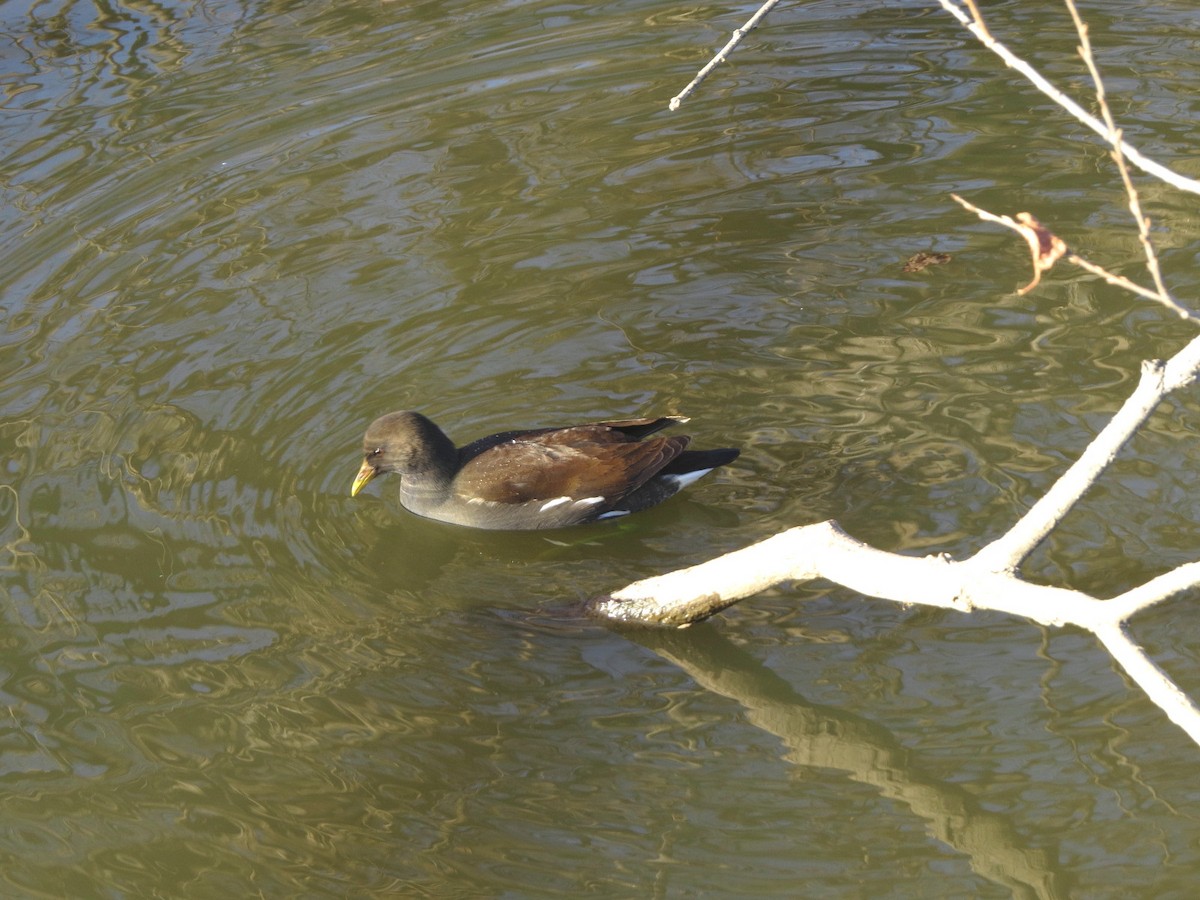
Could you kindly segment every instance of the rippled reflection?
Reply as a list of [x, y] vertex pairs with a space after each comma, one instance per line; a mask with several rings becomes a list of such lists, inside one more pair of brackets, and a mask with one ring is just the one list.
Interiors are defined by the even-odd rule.
[[[1194, 792], [1190, 752], [1087, 642], [1003, 622], [981, 629], [813, 588], [760, 598], [677, 640], [640, 643], [559, 615], [581, 597], [806, 522], [834, 516], [863, 540], [915, 552], [967, 552], [1005, 527], [1051, 481], [1129, 391], [1138, 362], [1186, 340], [1162, 314], [1065, 272], [1023, 298], [1024, 251], [947, 202], [952, 189], [1004, 210], [1033, 209], [1100, 260], [1135, 273], [1140, 253], [1098, 150], [926, 4], [810, 3], [779, 10], [679, 113], [664, 106], [733, 26], [729, 11], [612, 4], [79, 3], [4, 3], [0, 266], [0, 618], [0, 848], [7, 893], [34, 896], [390, 896], [426, 893], [793, 894], [800, 882], [822, 895], [1064, 895], [1065, 887], [1170, 893], [1196, 852], [1195, 830], [1176, 816]], [[408, 517], [388, 494], [348, 499], [362, 428], [383, 410], [423, 408], [462, 442], [503, 428], [652, 412], [688, 414], [705, 445], [742, 445], [740, 465], [671, 503], [615, 526], [546, 536], [474, 533]], [[1104, 594], [1195, 555], [1197, 511], [1190, 495], [1195, 404], [1186, 396], [1157, 416], [1135, 450], [1040, 552], [1036, 573]], [[1133, 12], [1104, 3], [1088, 12], [1127, 125], [1169, 161], [1192, 153], [1194, 16], [1181, 4]], [[1061, 47], [1074, 48], [1065, 16], [1001, 3], [987, 15], [1056, 77], [1071, 83]], [[1191, 206], [1148, 187], [1169, 275], [1182, 293], [1193, 286]], [[1186, 618], [1146, 623], [1146, 640], [1187, 671]], [[947, 265], [906, 274], [904, 260], [929, 249], [953, 256]], [[1177, 863], [1148, 868], [1145, 835]]]

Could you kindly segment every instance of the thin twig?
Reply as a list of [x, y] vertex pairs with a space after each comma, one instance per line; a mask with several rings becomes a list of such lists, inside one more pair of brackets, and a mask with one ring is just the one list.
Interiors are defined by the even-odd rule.
[[1176, 302], [1169, 296], [1163, 296], [1154, 291], [1139, 285], [1125, 277], [1111, 272], [1073, 253], [1068, 253], [1065, 260], [1104, 279], [1107, 283], [1121, 287], [1144, 298], [1153, 300], [1164, 304], [1182, 318], [1195, 319], [1195, 314]]
[[728, 55], [773, 7], [777, 4], [778, 0], [767, 0], [741, 28], [735, 30], [731, 38], [719, 52], [702, 68], [688, 85], [678, 94], [669, 101], [669, 110], [674, 112], [720, 62], [724, 61]]
[[1091, 48], [1088, 26], [1083, 21], [1073, 0], [1065, 0], [1080, 39], [1079, 52], [1093, 80], [1096, 100], [1108, 132], [1108, 139], [1113, 149], [1112, 155], [1121, 176], [1128, 198], [1130, 211], [1137, 225], [1140, 239], [1146, 256], [1147, 266], [1159, 294], [1166, 301], [1171, 296], [1163, 280], [1159, 263], [1150, 235], [1150, 219], [1143, 214], [1138, 193], [1132, 181], [1122, 148], [1122, 132], [1117, 127], [1106, 98], [1106, 90]]
[[[1180, 304], [1171, 296], [1141, 286], [1125, 277], [1112, 272], [1070, 251], [1059, 254], [1062, 259], [1104, 279], [1108, 283], [1121, 287], [1140, 296], [1160, 303], [1182, 318], [1193, 320], [1200, 320], [1199, 316]], [[1016, 232], [1029, 240], [1030, 226], [1023, 221], [1018, 221], [1006, 215], [998, 215], [975, 205], [956, 194], [951, 194], [952, 198], [967, 210], [977, 215], [980, 219], [1002, 225]], [[1034, 281], [1017, 292], [1022, 294], [1027, 292], [1039, 282], [1036, 276]], [[1038, 262], [1035, 257], [1035, 275], [1038, 275]], [[1016, 218], [1028, 217], [1028, 213], [1022, 213]], [[1041, 270], [1048, 269], [1050, 265], [1044, 265]]]
[[975, 24], [984, 38], [988, 40], [994, 40], [983, 19], [981, 13], [976, 4], [975, 0], [962, 0], [968, 9]]
[[[1021, 73], [1035, 86], [1061, 107], [1106, 140], [1109, 131], [1104, 123], [1085, 111], [1076, 103], [1056, 88], [1031, 66], [994, 38], [983, 23], [973, 2], [969, 5], [974, 11], [975, 19], [971, 18], [952, 0], [938, 0], [941, 6], [952, 14], [988, 48], [998, 55], [1007, 65]], [[1168, 168], [1143, 156], [1137, 149], [1121, 139], [1120, 146], [1127, 159], [1142, 170], [1184, 191], [1200, 194], [1200, 181], [1177, 174]]]

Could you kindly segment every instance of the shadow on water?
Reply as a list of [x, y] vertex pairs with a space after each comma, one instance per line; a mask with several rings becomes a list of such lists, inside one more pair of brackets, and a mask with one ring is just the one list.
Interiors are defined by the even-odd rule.
[[[833, 772], [877, 790], [881, 796], [902, 804], [926, 823], [930, 833], [947, 847], [967, 857], [975, 873], [1011, 891], [1013, 897], [1046, 899], [1071, 897], [1071, 879], [1058, 859], [1055, 843], [1048, 838], [1035, 842], [1020, 833], [1010, 816], [987, 810], [968, 789], [922, 770], [918, 754], [910, 751], [886, 728], [845, 710], [811, 702], [745, 647], [727, 638], [718, 619], [682, 629], [615, 628], [615, 632], [676, 665], [702, 689], [735, 702], [746, 712], [746, 722], [783, 741], [790, 765], [822, 773]], [[533, 630], [545, 639], [588, 640], [606, 626], [573, 612], [571, 607], [552, 606], [535, 616], [506, 612], [497, 613], [514, 627]]]
[[745, 709], [747, 721], [782, 740], [787, 749], [787, 760], [794, 766], [831, 771], [877, 789], [882, 796], [901, 803], [926, 822], [931, 834], [948, 847], [967, 856], [973, 870], [981, 876], [1012, 891], [1014, 898], [1064, 898], [1070, 896], [1069, 884], [1052, 846], [1037, 846], [1019, 832], [1009, 816], [988, 811], [967, 789], [921, 770], [918, 755], [910, 752], [886, 729], [852, 713], [810, 702], [750, 652], [727, 639], [717, 627], [702, 626], [681, 631], [622, 631], [625, 636], [678, 665], [703, 688], [737, 702]]

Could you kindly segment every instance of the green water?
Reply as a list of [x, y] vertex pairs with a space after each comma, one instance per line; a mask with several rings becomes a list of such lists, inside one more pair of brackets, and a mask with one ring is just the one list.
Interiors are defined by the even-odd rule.
[[[966, 554], [1000, 532], [1050, 483], [1130, 391], [1141, 359], [1169, 355], [1193, 335], [1169, 314], [1066, 269], [1024, 298], [1027, 252], [1010, 236], [962, 214], [950, 191], [1006, 213], [1030, 209], [1088, 255], [1141, 280], [1139, 248], [1103, 149], [975, 45], [935, 3], [837, 0], [783, 4], [678, 113], [665, 105], [753, 8], [657, 4], [236, 2], [117, 4], [50, 2], [1, 4], [0, 219], [0, 580], [0, 894], [17, 897], [764, 896], [879, 897], [1188, 896], [1200, 863], [1195, 747], [1118, 674], [1093, 640], [1004, 618], [903, 609], [819, 584], [778, 589], [678, 635], [630, 635], [557, 617], [577, 600], [825, 517], [883, 549]], [[553, 535], [476, 533], [406, 516], [382, 482], [350, 500], [362, 431], [377, 414], [419, 408], [462, 443], [493, 431], [644, 414], [686, 414], [698, 445], [742, 447], [741, 460], [664, 505], [621, 523]], [[1197, 556], [1200, 504], [1193, 496], [1200, 408], [1191, 393], [1174, 399], [1029, 565], [1033, 577], [1108, 595]], [[1099, 0], [1085, 5], [1122, 125], [1150, 156], [1195, 176], [1199, 17], [1189, 2], [1138, 10]], [[1081, 88], [1067, 17], [1055, 6], [987, 3], [992, 25], [1069, 89]], [[1183, 299], [1197, 297], [1195, 198], [1144, 185], [1169, 281]], [[1138, 620], [1136, 635], [1193, 694], [1200, 689], [1196, 615], [1184, 597]], [[922, 249], [952, 254], [951, 263], [911, 275], [902, 263]]]

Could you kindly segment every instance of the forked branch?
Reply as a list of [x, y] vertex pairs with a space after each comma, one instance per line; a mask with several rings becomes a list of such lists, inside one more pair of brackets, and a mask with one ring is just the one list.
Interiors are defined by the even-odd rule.
[[[1102, 137], [1108, 140], [1108, 129], [1104, 122], [1088, 113], [1069, 97], [1060, 91], [1026, 61], [1018, 57], [1008, 48], [993, 37], [985, 25], [973, 0], [965, 0], [971, 16], [953, 0], [938, 0], [941, 6], [949, 12], [985, 46], [1001, 58], [1007, 66], [1017, 71], [1059, 106]], [[1200, 194], [1200, 182], [1174, 172], [1165, 166], [1151, 160], [1122, 138], [1118, 145], [1126, 158], [1141, 170], [1181, 190], [1193, 193]]]
[[[916, 558], [883, 552], [856, 541], [831, 522], [790, 529], [754, 545], [691, 568], [638, 582], [588, 602], [588, 612], [613, 623], [685, 627], [777, 583], [825, 579], [866, 595], [905, 603], [931, 605], [967, 612], [978, 607], [1002, 611], [1050, 626], [1071, 624], [1091, 631], [1154, 702], [1200, 746], [1200, 710], [1126, 634], [1127, 623], [1134, 614], [1200, 584], [1200, 561], [1180, 567], [1106, 601], [1064, 588], [1034, 585], [1019, 579], [1017, 569], [1098, 479], [1167, 394], [1194, 383], [1200, 371], [1200, 340], [1198, 336], [1166, 363], [1144, 362], [1140, 383], [1115, 416], [1048, 492], [1006, 533], [964, 561], [939, 556]], [[973, 0], [937, 0], [978, 39], [1064, 109], [1108, 141], [1138, 230], [1153, 288], [1146, 288], [1075, 255], [1064, 242], [1027, 212], [1013, 218], [988, 212], [956, 196], [957, 201], [980, 217], [1018, 231], [1031, 248], [1034, 278], [1020, 293], [1036, 288], [1042, 274], [1062, 258], [1138, 295], [1162, 304], [1193, 323], [1200, 318], [1175, 300], [1165, 286], [1150, 231], [1126, 162], [1182, 190], [1200, 194], [1200, 184], [1147, 159], [1125, 141], [1111, 114], [1086, 29], [1073, 0], [1064, 0], [1079, 34], [1079, 51], [1093, 80], [1101, 119], [1091, 116], [994, 37]], [[673, 109], [741, 39], [732, 40], [672, 103]], [[750, 29], [774, 3], [766, 3], [742, 31]]]

